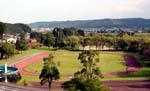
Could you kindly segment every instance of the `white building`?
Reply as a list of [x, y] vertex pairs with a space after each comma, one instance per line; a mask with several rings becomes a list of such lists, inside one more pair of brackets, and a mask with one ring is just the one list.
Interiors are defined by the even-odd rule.
[[17, 37], [12, 35], [6, 34], [4, 34], [2, 38], [1, 40], [0, 38], [0, 42], [7, 42], [12, 43], [16, 43], [17, 39]]

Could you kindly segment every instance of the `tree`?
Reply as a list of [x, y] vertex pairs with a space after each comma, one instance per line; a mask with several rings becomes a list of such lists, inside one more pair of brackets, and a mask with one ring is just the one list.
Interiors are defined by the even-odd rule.
[[77, 30], [78, 35], [80, 36], [84, 36], [85, 35], [84, 30], [79, 30], [81, 29]]
[[79, 76], [87, 78], [100, 77], [102, 77], [101, 71], [100, 70], [98, 66], [97, 68], [97, 64], [99, 61], [99, 53], [95, 51], [90, 51], [92, 50], [88, 51], [84, 51], [79, 54], [78, 58], [80, 61], [81, 64], [82, 62], [83, 68], [82, 67], [81, 71], [76, 72], [75, 75], [75, 76]]
[[98, 48], [99, 47], [101, 47], [101, 51], [105, 44], [105, 38], [104, 40], [103, 36], [100, 36], [96, 35], [92, 37], [93, 45], [97, 46], [96, 47], [96, 51]]
[[14, 46], [10, 43], [5, 42], [7, 43], [2, 43], [0, 49], [1, 54], [1, 58], [2, 60], [4, 56], [7, 58], [13, 54], [14, 54]]
[[77, 35], [77, 29], [73, 27], [69, 27], [71, 28], [64, 28], [63, 30], [64, 34], [66, 37], [69, 36]]
[[54, 47], [60, 47], [60, 48], [65, 46], [64, 39], [65, 41], [65, 37], [63, 29], [59, 28], [54, 28], [53, 33], [53, 34], [56, 39], [55, 38], [55, 43]]
[[54, 57], [51, 55], [49, 55], [49, 56], [43, 59], [44, 63], [44, 65], [40, 75], [39, 78], [41, 81], [41, 85], [45, 84], [47, 81], [49, 84], [49, 89], [50, 89], [52, 81], [55, 80], [59, 79], [59, 72], [56, 66], [56, 65], [53, 60]]
[[117, 46], [122, 50], [125, 50], [128, 45], [124, 40], [120, 40], [117, 42]]
[[17, 50], [21, 51], [29, 49], [27, 48], [27, 44], [24, 39], [19, 39], [21, 40], [17, 40], [15, 45]]
[[31, 39], [35, 39], [39, 42], [42, 42], [42, 34], [38, 32], [32, 32], [31, 31], [30, 36]]
[[102, 75], [99, 69], [96, 65], [97, 62], [99, 62], [99, 57], [98, 55], [99, 53], [95, 51], [84, 51], [80, 53], [78, 57], [78, 58], [83, 65], [83, 69], [82, 67], [81, 71], [79, 71], [74, 74], [75, 75], [74, 77], [76, 78], [72, 78], [70, 81], [66, 81], [66, 82], [62, 84], [62, 87], [66, 89], [68, 91], [110, 91], [110, 89], [106, 87], [104, 87], [98, 78], [99, 76], [102, 77]]
[[46, 33], [48, 34], [45, 34], [44, 45], [46, 45], [49, 49], [49, 47], [54, 45], [55, 41], [55, 37], [50, 33]]
[[150, 49], [146, 49], [148, 50], [144, 50], [143, 55], [144, 60], [146, 61], [150, 61]]
[[66, 45], [73, 50], [79, 45], [79, 38], [76, 36], [68, 36], [66, 40]]
[[139, 46], [139, 42], [137, 41], [131, 41], [130, 45], [129, 46], [128, 50], [132, 52], [136, 52], [138, 50]]
[[0, 39], [1, 39], [5, 30], [5, 24], [1, 22], [0, 23]]
[[[94, 42], [90, 40], [92, 40], [91, 36], [86, 36], [85, 38], [84, 36], [80, 43], [83, 47], [84, 48], [87, 46], [91, 46], [93, 43]], [[90, 49], [90, 48], [89, 47], [89, 49]], [[83, 48], [83, 50], [84, 50], [84, 49]]]

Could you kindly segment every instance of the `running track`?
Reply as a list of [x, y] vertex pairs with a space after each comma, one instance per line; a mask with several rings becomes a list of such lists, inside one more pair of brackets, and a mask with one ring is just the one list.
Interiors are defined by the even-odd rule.
[[[14, 66], [18, 68], [20, 73], [20, 74], [30, 76], [35, 76], [39, 75], [39, 73], [35, 73], [29, 72], [24, 70], [24, 68], [32, 64], [37, 62], [38, 61], [43, 59], [43, 58], [48, 56], [50, 54], [46, 52], [44, 53], [38, 54], [32, 57], [27, 57], [27, 59], [26, 60], [20, 59], [24, 61], [20, 61], [17, 63], [16, 61], [16, 64]], [[11, 64], [10, 63], [10, 65], [11, 65]]]
[[[107, 86], [111, 87], [112, 89], [112, 91], [139, 91], [143, 90], [141, 91], [148, 91], [148, 89], [150, 88], [149, 84], [147, 87], [147, 83], [149, 83], [149, 81], [146, 82], [146, 83], [142, 81], [133, 81], [135, 82], [131, 81], [110, 81], [112, 82], [108, 81], [104, 81], [103, 83]], [[39, 73], [32, 72], [28, 72], [24, 70], [24, 68], [40, 60], [49, 55], [49, 53], [40, 53], [42, 54], [38, 54], [32, 57], [25, 57], [25, 59], [27, 59], [28, 60], [24, 60], [22, 58], [23, 61], [16, 62], [15, 66], [18, 68], [20, 73], [24, 75], [33, 76], [39, 76]], [[126, 70], [128, 70], [128, 72], [132, 72], [140, 70], [141, 66], [140, 65], [134, 57], [127, 54], [123, 54], [122, 57], [124, 58], [125, 62], [127, 65], [128, 66], [127, 69], [120, 71], [116, 72], [112, 72], [103, 74], [104, 76], [108, 76], [122, 74], [126, 74]], [[54, 82], [52, 85], [52, 89], [57, 91], [58, 89], [61, 90], [62, 90], [61, 86], [62, 82]], [[32, 83], [28, 83], [33, 87], [41, 88], [40, 84], [36, 82], [30, 82]], [[41, 87], [46, 90], [47, 88], [48, 90], [48, 85], [45, 85]], [[73, 75], [60, 75], [64, 77], [69, 77]], [[136, 87], [139, 87], [139, 85], [142, 87], [138, 88]], [[135, 90], [133, 90], [133, 87], [135, 87]]]
[[[33, 56], [30, 56], [32, 55], [25, 57], [24, 57], [18, 60], [16, 60], [15, 64], [13, 63], [7, 63], [10, 65], [12, 64], [19, 69], [19, 71], [22, 75], [33, 76], [39, 76], [39, 73], [35, 72], [29, 72], [25, 70], [25, 67], [32, 65], [34, 63], [35, 63], [40, 60], [49, 55], [50, 54], [46, 52], [44, 53], [37, 54]], [[127, 70], [129, 72], [134, 72], [140, 70], [140, 66], [141, 67], [139, 63], [138, 62], [135, 57], [132, 56], [127, 54], [122, 54], [124, 55], [120, 55], [124, 58], [126, 65], [127, 63], [127, 69], [121, 70], [122, 71], [112, 72], [102, 74], [105, 76], [109, 76], [122, 74], [126, 74]], [[63, 77], [67, 77], [65, 78], [72, 77], [74, 76], [69, 74], [69, 75], [64, 74], [60, 76]]]

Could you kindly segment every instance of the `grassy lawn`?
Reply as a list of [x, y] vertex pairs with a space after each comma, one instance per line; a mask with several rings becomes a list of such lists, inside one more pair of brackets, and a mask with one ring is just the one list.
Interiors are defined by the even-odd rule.
[[[81, 65], [79, 60], [77, 60], [79, 53], [80, 52], [74, 52], [63, 50], [58, 50], [60, 51], [56, 51], [55, 54], [54, 60], [55, 62], [58, 66], [59, 70], [61, 74], [75, 74], [73, 73], [81, 69], [82, 65]], [[108, 72], [112, 72], [121, 70], [125, 69], [124, 60], [121, 56], [117, 55], [115, 55], [112, 53], [104, 53], [106, 52], [102, 53], [104, 52], [100, 53], [100, 63], [98, 65], [100, 68], [102, 72], [103, 73]], [[37, 63], [33, 64], [30, 66], [25, 68], [26, 71], [35, 72], [39, 72], [40, 74], [43, 64], [42, 60], [38, 61]]]

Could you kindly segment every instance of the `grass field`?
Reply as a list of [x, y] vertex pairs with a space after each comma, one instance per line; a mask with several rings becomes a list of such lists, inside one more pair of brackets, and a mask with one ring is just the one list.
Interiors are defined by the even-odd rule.
[[[54, 60], [55, 62], [58, 66], [60, 73], [61, 74], [75, 74], [73, 73], [81, 69], [82, 67], [82, 65], [81, 65], [79, 60], [77, 60], [79, 53], [80, 52], [74, 52], [63, 50], [58, 50], [60, 51], [56, 51], [55, 54]], [[112, 53], [102, 53], [104, 52], [100, 53], [100, 63], [98, 65], [100, 68], [102, 72], [102, 73], [109, 72], [113, 72], [125, 69], [125, 65], [123, 57], [122, 57], [119, 55], [115, 55]], [[38, 72], [40, 73], [43, 66], [43, 61], [41, 60], [36, 63], [31, 65], [31, 66], [25, 68], [26, 71], [34, 72]]]

